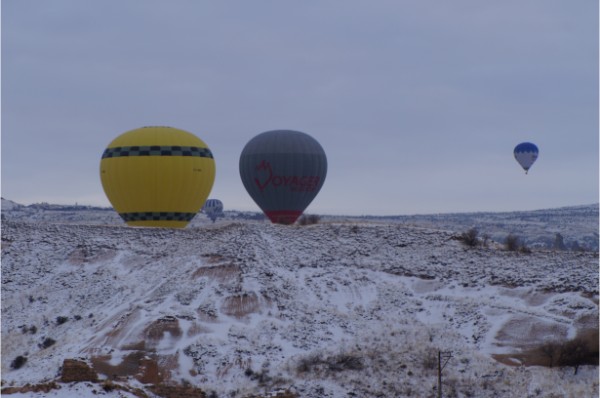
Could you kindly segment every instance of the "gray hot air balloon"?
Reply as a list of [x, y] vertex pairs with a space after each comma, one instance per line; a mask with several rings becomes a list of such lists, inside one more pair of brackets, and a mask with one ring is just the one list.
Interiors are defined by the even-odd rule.
[[316, 196], [324, 183], [327, 171], [327, 161], [325, 153], [320, 144], [308, 134], [291, 130], [275, 130], [262, 133], [256, 136], [248, 142], [241, 153], [239, 165], [241, 179], [248, 193], [273, 223], [288, 224], [293, 224]]

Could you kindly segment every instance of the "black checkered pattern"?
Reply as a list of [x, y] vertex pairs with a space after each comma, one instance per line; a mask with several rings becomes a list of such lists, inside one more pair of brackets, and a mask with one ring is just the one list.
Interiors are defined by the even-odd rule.
[[187, 156], [198, 157], [213, 158], [211, 151], [207, 148], [183, 146], [129, 146], [123, 147], [107, 148], [102, 155], [102, 159], [107, 158], [134, 156]]
[[170, 212], [132, 212], [130, 213], [120, 213], [121, 218], [126, 222], [135, 221], [185, 221], [190, 222], [196, 213]]

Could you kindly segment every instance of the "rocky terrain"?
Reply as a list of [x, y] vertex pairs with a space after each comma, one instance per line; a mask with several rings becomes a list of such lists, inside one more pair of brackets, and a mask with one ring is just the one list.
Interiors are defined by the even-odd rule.
[[[2, 392], [16, 396], [140, 396], [155, 397], [196, 396], [231, 397], [285, 396], [302, 397], [436, 397], [438, 353], [450, 357], [443, 371], [443, 396], [474, 397], [598, 396], [598, 365], [548, 367], [528, 353], [549, 342], [566, 342], [598, 332], [598, 257], [597, 252], [537, 249], [528, 252], [510, 251], [497, 242], [470, 248], [461, 241], [459, 232], [381, 220], [326, 220], [310, 226], [278, 226], [259, 221], [222, 221], [196, 224], [182, 230], [150, 229], [77, 222], [65, 223], [27, 221], [4, 218], [2, 232]], [[45, 391], [21, 388], [27, 385], [46, 385]]]

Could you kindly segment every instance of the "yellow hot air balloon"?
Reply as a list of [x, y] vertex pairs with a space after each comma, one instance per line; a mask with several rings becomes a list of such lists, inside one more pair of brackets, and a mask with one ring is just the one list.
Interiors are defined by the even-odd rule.
[[189, 132], [171, 127], [151, 126], [127, 131], [113, 140], [103, 153], [100, 165], [100, 177], [104, 191], [114, 208], [128, 225], [134, 226], [184, 228], [198, 212], [206, 200], [213, 186], [215, 175], [215, 163], [211, 151], [203, 141]]

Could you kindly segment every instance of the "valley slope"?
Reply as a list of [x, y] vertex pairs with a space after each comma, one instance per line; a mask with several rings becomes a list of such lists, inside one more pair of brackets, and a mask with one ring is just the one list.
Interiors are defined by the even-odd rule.
[[[250, 221], [196, 225], [183, 230], [147, 229], [105, 225], [37, 223], [4, 220], [2, 228], [2, 387], [56, 380], [65, 359], [80, 358], [98, 371], [100, 378], [143, 388], [150, 397], [152, 384], [191, 384], [217, 396], [240, 397], [286, 389], [300, 397], [434, 396], [437, 386], [437, 351], [453, 353], [444, 373], [444, 391], [463, 397], [532, 396], [539, 392], [547, 396], [597, 396], [598, 390], [597, 367], [582, 367], [575, 376], [572, 370], [520, 365], [521, 353], [546, 341], [570, 339], [598, 325], [598, 254], [589, 252], [534, 250], [528, 254], [506, 251], [500, 246], [468, 248], [457, 240], [457, 233], [396, 223], [361, 221], [331, 221], [309, 226], [282, 226]], [[10, 366], [19, 355], [28, 359], [18, 370]], [[497, 354], [505, 354], [502, 364], [495, 359]]]

